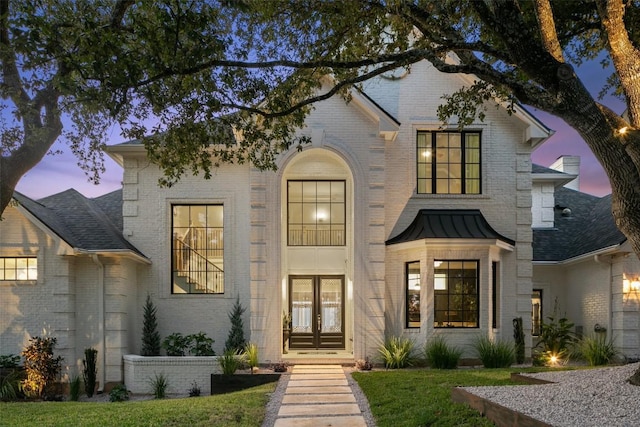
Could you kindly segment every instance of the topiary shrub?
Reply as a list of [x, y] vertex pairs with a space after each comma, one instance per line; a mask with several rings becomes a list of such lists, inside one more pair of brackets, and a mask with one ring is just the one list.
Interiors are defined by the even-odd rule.
[[157, 329], [156, 307], [154, 305], [149, 294], [147, 294], [146, 301], [144, 307], [143, 327], [142, 338], [142, 345], [141, 356], [156, 356], [160, 355], [161, 345], [161, 339]]
[[515, 350], [516, 362], [519, 364], [523, 364], [525, 359], [525, 338], [523, 326], [523, 321], [522, 317], [518, 317], [513, 319], [514, 334], [515, 346]]
[[228, 316], [231, 322], [231, 328], [227, 339], [225, 342], [225, 352], [232, 351], [237, 354], [241, 354], [246, 344], [244, 336], [244, 329], [242, 316], [246, 309], [239, 303], [239, 298], [238, 296], [231, 311]]
[[85, 358], [83, 361], [83, 376], [86, 396], [90, 398], [93, 396], [96, 387], [97, 377], [97, 356], [98, 350], [91, 348], [87, 348], [89, 349], [85, 349]]

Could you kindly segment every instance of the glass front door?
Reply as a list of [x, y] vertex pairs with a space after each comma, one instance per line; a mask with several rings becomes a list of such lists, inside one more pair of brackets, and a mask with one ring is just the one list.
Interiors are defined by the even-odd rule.
[[289, 348], [293, 350], [312, 349], [345, 349], [344, 330], [344, 276], [290, 276], [289, 285], [289, 296], [292, 325]]

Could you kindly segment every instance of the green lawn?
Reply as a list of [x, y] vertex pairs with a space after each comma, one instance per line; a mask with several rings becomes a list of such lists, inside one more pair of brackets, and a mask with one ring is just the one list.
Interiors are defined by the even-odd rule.
[[272, 383], [237, 392], [222, 395], [188, 398], [141, 401], [129, 401], [120, 403], [58, 402], [9, 403], [0, 403], [0, 426], [154, 426], [260, 426], [264, 418], [266, 404], [277, 383]]
[[414, 369], [365, 372], [355, 372], [351, 375], [356, 380], [368, 399], [373, 414], [379, 427], [452, 426], [493, 426], [493, 424], [477, 412], [462, 404], [452, 403], [451, 398], [451, 388], [458, 386], [514, 385], [510, 378], [511, 372], [540, 371], [545, 369], [464, 369], [448, 370]]

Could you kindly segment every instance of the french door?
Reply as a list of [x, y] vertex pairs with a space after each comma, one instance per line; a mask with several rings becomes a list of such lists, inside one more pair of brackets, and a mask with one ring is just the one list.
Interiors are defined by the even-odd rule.
[[290, 310], [292, 318], [292, 324], [289, 348], [293, 350], [336, 349], [345, 349], [344, 326], [344, 276], [323, 276], [289, 276], [289, 292]]

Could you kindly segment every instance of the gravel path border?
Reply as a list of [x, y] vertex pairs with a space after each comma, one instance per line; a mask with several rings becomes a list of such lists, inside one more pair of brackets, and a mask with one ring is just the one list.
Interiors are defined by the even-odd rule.
[[640, 362], [621, 366], [569, 371], [547, 372], [523, 375], [554, 382], [554, 384], [472, 387], [461, 387], [465, 390], [475, 395], [552, 425], [560, 427], [603, 427], [640, 426], [640, 387], [625, 382], [640, 366]]

